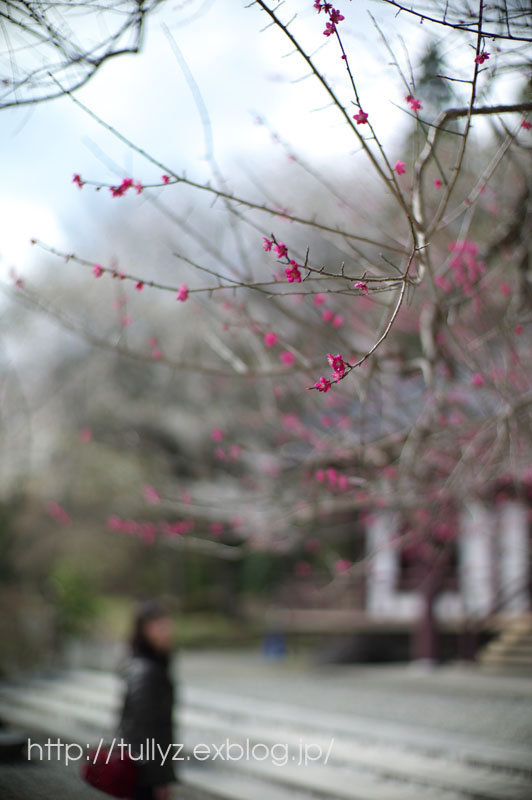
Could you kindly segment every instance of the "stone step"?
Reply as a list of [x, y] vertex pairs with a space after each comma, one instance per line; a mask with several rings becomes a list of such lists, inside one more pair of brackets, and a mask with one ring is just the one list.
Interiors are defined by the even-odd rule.
[[525, 666], [528, 665], [532, 668], [532, 653], [512, 650], [510, 651], [505, 651], [501, 653], [486, 653], [482, 662], [483, 664], [492, 662], [501, 664], [512, 663], [521, 664]]

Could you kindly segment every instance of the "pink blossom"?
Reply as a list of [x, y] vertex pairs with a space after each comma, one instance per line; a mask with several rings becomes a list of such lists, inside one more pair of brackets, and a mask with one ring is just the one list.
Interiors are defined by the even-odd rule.
[[319, 293], [314, 296], [313, 301], [314, 305], [317, 306], [323, 305], [325, 302], [325, 297], [323, 294]]
[[99, 264], [95, 264], [92, 270], [94, 276], [98, 278], [99, 277], [100, 277], [104, 274], [104, 270]]
[[422, 104], [421, 102], [410, 95], [409, 94], [406, 98], [407, 103], [410, 105], [411, 110], [415, 112], [416, 113], [422, 108]]
[[280, 242], [273, 245], [273, 249], [278, 258], [280, 259], [284, 257], [287, 257], [287, 248], [284, 242]]
[[264, 344], [268, 347], [275, 345], [278, 340], [278, 338], [276, 334], [272, 332], [267, 332], [264, 337]]
[[80, 175], [80, 174], [74, 174], [73, 177], [73, 182], [81, 189], [83, 185], [83, 181]]
[[477, 55], [475, 59], [475, 63], [482, 64], [487, 60], [488, 60], [490, 56], [490, 52], [483, 51]]
[[184, 282], [180, 287], [176, 296], [176, 299], [183, 302], [187, 300], [189, 295], [189, 291], [188, 287]]
[[157, 347], [156, 347], [152, 349], [151, 354], [152, 358], [155, 360], [160, 360], [164, 357], [163, 356], [161, 349]]
[[273, 242], [268, 238], [264, 236], [262, 237], [263, 241], [263, 247], [265, 252], [267, 252], [271, 251]]
[[506, 296], [510, 296], [511, 294], [511, 287], [508, 283], [504, 282], [500, 284], [499, 289], [502, 295]]
[[136, 283], [135, 288], [138, 291], [142, 291], [145, 285], [143, 281], [141, 280]]
[[209, 528], [212, 535], [216, 537], [220, 537], [223, 533], [224, 529], [223, 523], [221, 522], [214, 522], [210, 524], [210, 528]]
[[113, 197], [117, 197], [122, 196], [127, 192], [127, 190], [133, 186], [133, 178], [124, 178], [120, 186], [119, 187], [111, 186], [110, 191]]
[[472, 379], [472, 384], [476, 387], [480, 387], [482, 386], [486, 383], [482, 374], [477, 372], [473, 374]]
[[328, 37], [334, 34], [336, 30], [334, 23], [328, 22], [327, 21], [325, 29], [323, 32], [324, 35]]
[[170, 182], [170, 178], [167, 174], [163, 174], [165, 175], [162, 175], [162, 181], [164, 184], [168, 184]]
[[406, 172], [405, 163], [401, 161], [398, 160], [395, 165], [394, 168], [397, 174], [400, 175], [404, 174]]
[[337, 381], [344, 376], [346, 367], [344, 360], [341, 354], [332, 355], [330, 352], [327, 357], [330, 365], [333, 371], [333, 376]]
[[24, 279], [16, 275], [13, 270], [10, 270], [10, 276], [14, 283], [14, 284], [17, 289], [24, 289], [25, 287]]
[[301, 276], [298, 264], [294, 260], [290, 260], [290, 265], [285, 270], [285, 272], [288, 282], [301, 282]]
[[364, 124], [366, 124], [368, 120], [368, 114], [361, 109], [360, 109], [358, 113], [355, 115], [353, 115], [353, 119], [356, 121], [357, 125]]
[[335, 315], [332, 321], [332, 325], [334, 328], [338, 328], [343, 326], [344, 320], [342, 316], [343, 315]]
[[122, 327], [128, 327], [132, 324], [132, 320], [133, 321], [131, 316], [127, 314], [124, 314], [121, 319], [121, 323]]
[[299, 561], [295, 564], [294, 571], [295, 575], [300, 578], [308, 577], [312, 571], [312, 567], [310, 563], [306, 561]]
[[63, 525], [70, 525], [72, 522], [72, 518], [68, 513], [60, 504], [55, 501], [52, 501], [47, 504], [47, 510], [48, 514], [58, 522]]
[[521, 127], [526, 130], [530, 130], [532, 126], [532, 123], [527, 120], [523, 120], [521, 123]]
[[78, 435], [80, 441], [84, 443], [87, 443], [91, 441], [93, 437], [92, 431], [88, 428], [81, 428]]
[[334, 565], [334, 569], [336, 574], [340, 575], [345, 573], [349, 571], [352, 566], [352, 562], [344, 558], [340, 558], [342, 559], [337, 559]]
[[134, 187], [136, 190], [137, 194], [141, 194], [143, 190], [143, 187], [141, 183], [137, 181], [134, 185]]
[[442, 182], [441, 180], [436, 178], [433, 182], [436, 189], [440, 189], [442, 186]]
[[295, 356], [292, 352], [288, 351], [283, 351], [280, 355], [280, 359], [283, 364], [287, 366], [292, 366], [295, 361]]
[[521, 324], [517, 324], [514, 329], [514, 330], [517, 335], [521, 335], [523, 332], [523, 327]]
[[242, 454], [242, 447], [237, 443], [233, 443], [229, 449], [229, 453], [230, 457], [234, 460], [239, 460]]
[[434, 280], [435, 284], [440, 287], [443, 291], [447, 292], [451, 292], [452, 287], [449, 281], [443, 276], [436, 276]]
[[159, 492], [152, 486], [145, 486], [143, 489], [143, 496], [146, 501], [151, 504], [159, 504], [161, 499]]
[[107, 527], [111, 530], [121, 530], [123, 526], [122, 521], [117, 515], [112, 515], [107, 518]]
[[331, 322], [334, 317], [334, 312], [330, 309], [325, 309], [322, 313], [322, 320], [325, 322]]
[[368, 287], [366, 283], [361, 281], [357, 281], [354, 285], [354, 288], [359, 289], [368, 297], [369, 293]]
[[323, 376], [321, 376], [319, 380], [314, 385], [317, 390], [321, 392], [328, 392], [331, 388], [331, 381]]
[[219, 428], [213, 428], [211, 431], [211, 437], [213, 441], [218, 442], [222, 441], [224, 438], [224, 432]]

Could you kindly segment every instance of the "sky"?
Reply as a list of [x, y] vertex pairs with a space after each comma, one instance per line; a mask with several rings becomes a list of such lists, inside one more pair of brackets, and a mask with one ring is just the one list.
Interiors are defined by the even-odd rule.
[[[276, 29], [264, 30], [264, 14], [256, 7], [248, 8], [239, 0], [188, 3], [183, 11], [171, 1], [150, 19], [144, 47], [139, 55], [121, 57], [106, 64], [76, 96], [94, 112], [167, 165], [194, 178], [207, 176], [204, 134], [196, 105], [167, 35], [171, 35], [198, 86], [210, 118], [216, 158], [230, 172], [238, 161], [246, 161], [267, 169], [272, 149], [269, 132], [255, 123], [257, 114], [264, 116], [278, 132], [308, 158], [324, 160], [324, 153], [348, 153], [352, 146], [336, 113], [315, 110], [327, 104], [327, 97], [312, 79], [297, 81], [309, 71], [298, 57], [290, 54], [285, 37]], [[0, 273], [3, 279], [11, 265], [20, 273], [30, 266], [34, 257], [27, 241], [34, 236], [62, 248], [71, 245], [72, 213], [80, 217], [91, 213], [92, 199], [77, 194], [71, 183], [73, 172], [93, 179], [114, 180], [98, 155], [108, 158], [146, 182], [159, 179], [159, 171], [135, 156], [66, 98], [31, 106], [3, 110], [0, 131]], [[366, 11], [370, 4], [360, 3], [346, 21], [346, 33], [363, 73], [367, 108], [389, 134], [389, 115], [393, 106], [382, 112], [380, 99], [390, 83], [375, 52], [375, 31]], [[298, 11], [297, 23], [310, 49], [326, 45], [318, 55], [330, 78], [345, 84], [343, 66], [335, 49], [322, 36], [323, 23], [307, 0], [288, 0], [285, 11]]]
[[[174, 170], [197, 180], [209, 177], [202, 124], [189, 86], [170, 42], [171, 36], [198, 87], [210, 119], [215, 155], [231, 185], [238, 187], [246, 162], [255, 172], [266, 173], [277, 152], [266, 129], [256, 124], [257, 114], [262, 115], [297, 151], [316, 164], [341, 163], [354, 157], [352, 138], [335, 109], [325, 108], [329, 100], [313, 78], [302, 80], [309, 71], [276, 27], [265, 28], [265, 12], [240, 0], [193, 0], [178, 4], [170, 0], [150, 19], [142, 53], [111, 60], [75, 95], [95, 113]], [[81, 192], [71, 183], [73, 174], [110, 183], [117, 179], [106, 165], [109, 160], [144, 183], [160, 179], [160, 170], [134, 154], [90, 118], [67, 97], [33, 106], [2, 110], [0, 130], [0, 278], [4, 281], [11, 266], [20, 274], [30, 271], [37, 257], [28, 242], [32, 236], [64, 250], [73, 249], [81, 227], [95, 238], [101, 213], [113, 214], [113, 200]], [[406, 65], [406, 56], [400, 37], [404, 37], [411, 60], [415, 63], [426, 41], [426, 31], [405, 15], [398, 18], [384, 3], [359, 0], [341, 5], [346, 17], [341, 29], [365, 110], [369, 113], [384, 143], [393, 148], [411, 122], [404, 111], [404, 90], [369, 14], [391, 35], [391, 42]], [[347, 104], [353, 100], [335, 41], [323, 37], [324, 20], [313, 9], [311, 0], [286, 0], [278, 12], [286, 20], [297, 14], [291, 29], [296, 32]], [[452, 38], [442, 43], [451, 58], [455, 55]]]

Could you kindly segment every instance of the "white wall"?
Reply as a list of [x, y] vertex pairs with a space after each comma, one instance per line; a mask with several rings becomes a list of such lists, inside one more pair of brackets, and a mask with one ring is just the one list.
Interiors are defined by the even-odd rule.
[[522, 504], [517, 501], [506, 501], [499, 506], [498, 519], [499, 551], [497, 583], [503, 604], [502, 611], [509, 615], [518, 615], [530, 609], [530, 591], [528, 586], [530, 563], [528, 520], [528, 509]]

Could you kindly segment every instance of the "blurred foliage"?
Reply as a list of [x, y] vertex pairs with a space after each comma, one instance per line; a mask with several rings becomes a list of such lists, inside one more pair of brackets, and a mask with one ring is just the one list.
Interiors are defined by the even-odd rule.
[[60, 561], [56, 565], [49, 578], [51, 597], [55, 612], [57, 631], [59, 635], [73, 635], [81, 633], [87, 630], [89, 624], [96, 619], [99, 608], [99, 599], [93, 584], [81, 566], [64, 561]]
[[271, 592], [282, 576], [285, 572], [282, 559], [272, 553], [259, 551], [248, 553], [243, 560], [240, 572], [240, 587], [243, 592], [255, 592], [260, 595]]

